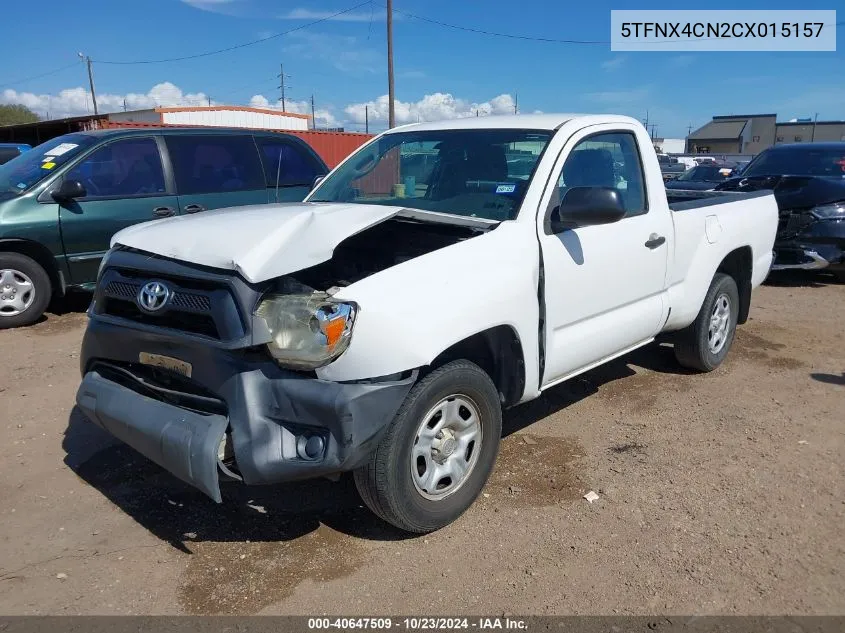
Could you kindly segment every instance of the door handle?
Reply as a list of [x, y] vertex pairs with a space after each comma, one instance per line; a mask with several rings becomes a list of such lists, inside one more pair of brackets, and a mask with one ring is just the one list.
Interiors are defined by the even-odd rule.
[[163, 207], [158, 207], [153, 210], [153, 216], [162, 218], [171, 216], [175, 215], [175, 210], [171, 207], [161, 206]]
[[657, 248], [666, 242], [666, 238], [663, 236], [659, 236], [655, 233], [652, 233], [649, 237], [649, 239], [645, 242], [645, 246], [650, 249], [655, 249]]
[[186, 213], [190, 214], [200, 212], [206, 210], [206, 208], [199, 204], [189, 204], [184, 207], [183, 210]]

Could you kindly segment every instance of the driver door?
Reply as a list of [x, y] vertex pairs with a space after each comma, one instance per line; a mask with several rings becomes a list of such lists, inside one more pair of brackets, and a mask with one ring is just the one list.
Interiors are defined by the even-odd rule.
[[72, 285], [89, 285], [95, 282], [101, 260], [107, 251], [112, 235], [130, 225], [178, 214], [178, 200], [165, 174], [158, 136], [135, 136], [109, 142], [99, 147], [69, 169], [62, 177], [66, 180], [77, 180], [85, 186], [86, 196], [74, 200], [64, 201], [59, 204], [59, 217], [62, 239]]
[[[640, 138], [634, 125], [590, 126], [578, 133], [568, 141], [555, 166], [555, 177], [544, 195], [538, 230], [541, 245], [545, 279], [545, 364], [542, 388], [550, 386], [620, 353], [646, 342], [656, 335], [665, 319], [664, 298], [669, 246], [673, 229], [668, 209], [649, 204], [639, 145], [649, 142], [648, 137]], [[554, 206], [560, 204], [570, 187], [611, 187], [620, 193], [627, 215], [612, 224], [584, 226], [552, 233], [543, 220]]]

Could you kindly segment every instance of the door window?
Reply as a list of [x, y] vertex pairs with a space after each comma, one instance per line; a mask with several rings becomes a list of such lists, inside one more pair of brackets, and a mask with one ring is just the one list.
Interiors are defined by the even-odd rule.
[[612, 132], [594, 135], [584, 139], [575, 146], [566, 160], [558, 180], [559, 200], [563, 200], [566, 193], [571, 187], [609, 187], [618, 190], [626, 210], [626, 217], [647, 213], [647, 205], [641, 160], [634, 134], [626, 132]]
[[87, 192], [87, 199], [107, 197], [124, 197], [158, 195], [165, 192], [166, 188], [160, 155], [156, 141], [152, 138], [130, 138], [110, 143], [96, 150], [66, 173], [65, 179], [81, 181]]
[[277, 178], [279, 186], [311, 186], [317, 176], [322, 175], [326, 172], [313, 157], [309, 155], [307, 151], [283, 139], [279, 139], [256, 137], [256, 141], [259, 147], [265, 174], [267, 187], [276, 187]]
[[165, 136], [174, 168], [177, 190], [180, 195], [190, 194], [234, 192], [264, 189], [266, 185], [262, 168], [252, 136], [234, 136], [222, 135], [190, 136]]

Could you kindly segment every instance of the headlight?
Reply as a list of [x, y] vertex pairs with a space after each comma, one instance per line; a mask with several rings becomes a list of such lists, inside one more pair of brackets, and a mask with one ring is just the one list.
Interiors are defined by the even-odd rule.
[[845, 202], [834, 203], [816, 207], [811, 210], [812, 215], [819, 219], [845, 219]]
[[334, 301], [325, 293], [291, 295], [269, 295], [260, 302], [255, 314], [264, 320], [272, 336], [267, 348], [276, 361], [281, 365], [297, 369], [314, 369], [329, 363], [345, 351], [349, 344], [357, 308], [354, 304]]

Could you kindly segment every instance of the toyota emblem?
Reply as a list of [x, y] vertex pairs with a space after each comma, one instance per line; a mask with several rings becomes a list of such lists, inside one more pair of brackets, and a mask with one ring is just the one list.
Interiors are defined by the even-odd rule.
[[155, 312], [161, 309], [166, 305], [171, 293], [168, 287], [161, 282], [151, 281], [142, 286], [137, 296], [137, 302], [140, 308], [148, 312]]

